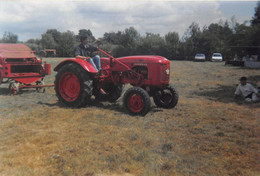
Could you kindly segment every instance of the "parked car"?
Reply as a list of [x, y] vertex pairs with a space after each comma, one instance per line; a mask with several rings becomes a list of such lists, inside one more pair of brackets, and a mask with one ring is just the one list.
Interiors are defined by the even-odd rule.
[[213, 53], [211, 60], [212, 62], [217, 61], [221, 61], [219, 62], [223, 61], [223, 58], [221, 53]]
[[205, 54], [204, 54], [199, 53], [195, 55], [195, 57], [194, 61], [205, 61], [206, 59]]

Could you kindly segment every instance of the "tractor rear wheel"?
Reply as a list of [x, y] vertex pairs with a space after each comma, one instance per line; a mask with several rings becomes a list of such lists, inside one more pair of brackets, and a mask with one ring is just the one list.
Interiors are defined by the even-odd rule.
[[131, 115], [146, 115], [150, 109], [150, 105], [151, 103], [149, 94], [143, 89], [139, 87], [130, 87], [132, 88], [128, 89], [124, 95], [124, 99], [123, 100], [124, 106]]
[[89, 77], [88, 72], [85, 71], [81, 66], [74, 63], [70, 63], [63, 66], [59, 69], [57, 74], [55, 78], [55, 88], [56, 94], [59, 100], [64, 104], [71, 107], [78, 107], [85, 106], [89, 101], [92, 94], [93, 86], [93, 80]]
[[104, 101], [115, 102], [121, 95], [123, 88], [122, 84], [116, 85], [112, 84], [114, 83], [110, 83], [106, 85], [101, 88], [99, 88], [96, 86], [93, 91], [93, 95], [94, 95], [96, 100], [100, 101]]
[[169, 86], [163, 88], [156, 91], [153, 96], [154, 103], [159, 107], [167, 109], [173, 108], [177, 105], [179, 97], [177, 90], [175, 89], [173, 85], [169, 85]]

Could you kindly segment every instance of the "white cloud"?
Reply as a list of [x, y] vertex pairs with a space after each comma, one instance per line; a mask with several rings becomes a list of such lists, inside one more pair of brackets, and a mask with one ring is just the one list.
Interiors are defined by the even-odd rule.
[[186, 1], [125, 1], [127, 0], [119, 1], [50, 1], [38, 0], [40, 1], [9, 1], [5, 0], [0, 2], [0, 36], [7, 30], [19, 35], [19, 40], [26, 40], [30, 38], [40, 38], [40, 35], [48, 29], [56, 29], [60, 31], [65, 31], [70, 30], [77, 34], [79, 29], [90, 29], [95, 37], [101, 37], [106, 32], [115, 31], [113, 32], [121, 31], [132, 26], [136, 28], [142, 35], [146, 32], [160, 33], [162, 35], [172, 31], [178, 32], [181, 36], [192, 22], [196, 22], [202, 27], [213, 22], [217, 22], [221, 19], [225, 21], [227, 19], [219, 9], [219, 2], [215, 1], [206, 2], [200, 1], [198, 2]]

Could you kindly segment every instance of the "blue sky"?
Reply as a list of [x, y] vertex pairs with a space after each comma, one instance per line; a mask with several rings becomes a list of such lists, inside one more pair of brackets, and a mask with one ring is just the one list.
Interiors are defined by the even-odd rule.
[[9, 31], [18, 35], [20, 41], [25, 41], [31, 38], [41, 38], [41, 34], [48, 29], [56, 29], [61, 32], [69, 30], [77, 34], [79, 29], [90, 29], [96, 38], [102, 37], [105, 32], [113, 32], [122, 31], [126, 28], [133, 27], [143, 35], [147, 32], [159, 34], [162, 36], [170, 32], [179, 32], [180, 38], [192, 22], [198, 23], [200, 27], [207, 26], [212, 23], [217, 23], [220, 21], [231, 21], [231, 17], [234, 16], [237, 22], [242, 23], [247, 20], [250, 21], [254, 14], [257, 1], [215, 1], [211, 0], [197, 1], [185, 1], [145, 0], [115, 0], [111, 1], [77, 0], [39, 0], [35, 1], [31, 0], [0, 0], [0, 37], [2, 37], [5, 31]]
[[257, 4], [257, 1], [223, 1], [221, 2], [220, 3], [220, 8], [219, 8], [225, 15], [229, 16], [236, 15], [240, 17], [243, 16], [248, 16], [248, 15], [252, 17], [253, 16], [255, 12], [255, 8]]

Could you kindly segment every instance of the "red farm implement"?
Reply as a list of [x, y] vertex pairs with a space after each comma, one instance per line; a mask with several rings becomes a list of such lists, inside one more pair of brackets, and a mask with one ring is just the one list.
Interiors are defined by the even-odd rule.
[[38, 59], [35, 54], [30, 48], [23, 44], [5, 44], [1, 43], [0, 46], [0, 83], [9, 83], [9, 88], [12, 94], [16, 94], [20, 92], [18, 91], [25, 88], [35, 88], [38, 90], [44, 91], [45, 87], [49, 87], [54, 85], [45, 85], [43, 81], [44, 76], [51, 74], [51, 65], [46, 63], [42, 63], [41, 59]]

